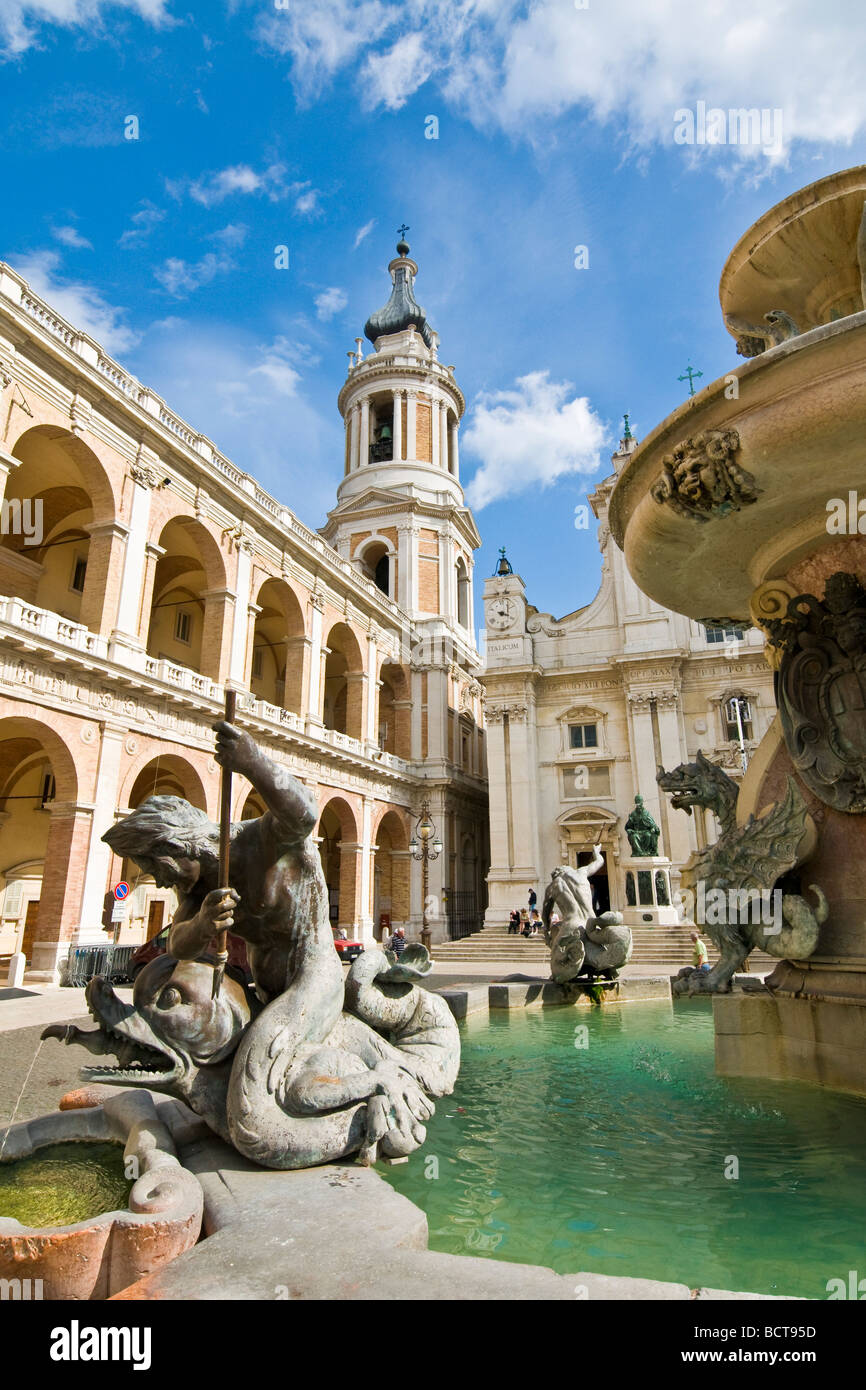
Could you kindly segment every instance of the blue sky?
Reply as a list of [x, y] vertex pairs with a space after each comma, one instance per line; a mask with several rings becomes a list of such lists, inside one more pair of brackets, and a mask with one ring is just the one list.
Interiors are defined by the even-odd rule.
[[[462, 476], [484, 540], [476, 575], [489, 575], [503, 543], [537, 607], [561, 615], [592, 599], [601, 563], [593, 533], [574, 529], [574, 508], [604, 473], [626, 409], [640, 438], [685, 397], [678, 378], [690, 360], [707, 383], [739, 363], [717, 307], [718, 276], [731, 246], [763, 210], [805, 183], [866, 158], [866, 24], [861, 1], [741, 0], [591, 0], [581, 9], [573, 0], [329, 0], [184, 3], [180, 0], [0, 0], [4, 110], [0, 140], [7, 196], [0, 225], [0, 256], [313, 527], [322, 523], [342, 472], [342, 426], [335, 405], [355, 336], [388, 295], [387, 264], [403, 221], [420, 271], [416, 288], [467, 399], [461, 444]], [[783, 138], [775, 147], [676, 144], [675, 111], [698, 103], [782, 111]], [[274, 247], [289, 247], [289, 269], [275, 269]], [[575, 268], [575, 247], [588, 248], [588, 267]], [[424, 138], [430, 115], [438, 119], [438, 140]], [[129, 116], [138, 120], [138, 140], [124, 138]]]

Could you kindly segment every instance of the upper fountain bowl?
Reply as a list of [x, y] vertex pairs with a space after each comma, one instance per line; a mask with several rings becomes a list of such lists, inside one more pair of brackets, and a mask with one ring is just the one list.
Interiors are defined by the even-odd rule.
[[736, 339], [742, 331], [738, 322], [764, 325], [764, 315], [780, 310], [792, 318], [801, 333], [864, 309], [857, 253], [859, 231], [866, 197], [866, 166], [859, 166], [830, 175], [796, 192], [766, 212], [739, 240], [725, 263], [718, 294], [727, 327]]
[[835, 570], [863, 570], [858, 498], [863, 491], [866, 430], [866, 326], [858, 259], [866, 267], [866, 237], [861, 229], [866, 188], [866, 167], [834, 175], [798, 192], [766, 214], [738, 243], [722, 275], [721, 301], [743, 361], [684, 403], [657, 426], [630, 455], [617, 480], [610, 503], [610, 528], [639, 587], [659, 604], [703, 622], [757, 622], [775, 612], [766, 596], [773, 590], [772, 604], [817, 583]]

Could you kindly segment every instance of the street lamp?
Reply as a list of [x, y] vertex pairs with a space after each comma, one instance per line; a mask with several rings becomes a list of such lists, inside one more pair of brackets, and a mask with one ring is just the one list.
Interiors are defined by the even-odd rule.
[[428, 871], [430, 862], [437, 859], [442, 852], [443, 844], [436, 833], [434, 824], [430, 816], [429, 801], [425, 798], [415, 832], [410, 841], [410, 851], [414, 859], [420, 861], [422, 866], [422, 927], [421, 942], [429, 950], [431, 945], [430, 932], [427, 919], [428, 885]]

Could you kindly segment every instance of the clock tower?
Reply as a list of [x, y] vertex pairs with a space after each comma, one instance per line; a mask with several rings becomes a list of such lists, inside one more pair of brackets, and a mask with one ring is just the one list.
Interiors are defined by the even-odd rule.
[[513, 571], [502, 547], [496, 571], [493, 576], [485, 581], [484, 594], [486, 641], [486, 663], [488, 667], [517, 666], [532, 662], [532, 648], [531, 639], [526, 630], [527, 609], [524, 581]]
[[459, 424], [466, 405], [452, 366], [439, 362], [439, 337], [416, 299], [414, 285], [419, 268], [402, 236], [390, 265], [391, 293], [385, 305], [368, 317], [364, 332], [373, 349], [364, 353], [364, 339], [358, 337], [338, 403], [345, 427], [344, 475], [338, 488], [338, 501], [320, 532], [340, 553], [401, 606], [415, 624], [449, 640], [456, 662], [473, 671], [480, 665], [474, 638], [473, 603], [473, 565], [480, 538], [461, 486], [458, 444]]

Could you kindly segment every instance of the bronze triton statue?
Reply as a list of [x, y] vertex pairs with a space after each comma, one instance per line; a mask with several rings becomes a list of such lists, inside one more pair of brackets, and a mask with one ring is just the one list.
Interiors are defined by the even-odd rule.
[[[399, 960], [377, 948], [362, 953], [345, 977], [329, 923], [328, 894], [313, 834], [318, 810], [309, 792], [232, 723], [218, 722], [216, 759], [224, 770], [246, 776], [268, 808], [262, 817], [230, 825], [228, 889], [218, 887], [219, 827], [185, 800], [171, 796], [152, 796], [102, 837], [116, 853], [130, 858], [160, 886], [175, 888], [180, 902], [169, 933], [168, 954], [148, 964], [136, 980], [131, 1007], [97, 978], [87, 987], [87, 1004], [99, 1028], [51, 1027], [44, 1034], [117, 1055], [120, 1067], [85, 1067], [86, 1079], [164, 1091], [188, 1103], [219, 1134], [249, 1159], [274, 1169], [302, 1168], [357, 1152], [362, 1162], [405, 1156], [424, 1142], [433, 1097], [451, 1094], [460, 1064], [459, 1032], [445, 1000], [417, 985], [432, 965], [424, 946], [411, 945]], [[213, 963], [206, 954], [218, 933], [227, 929], [245, 939], [255, 988], [254, 995], [229, 976], [213, 999]]]

